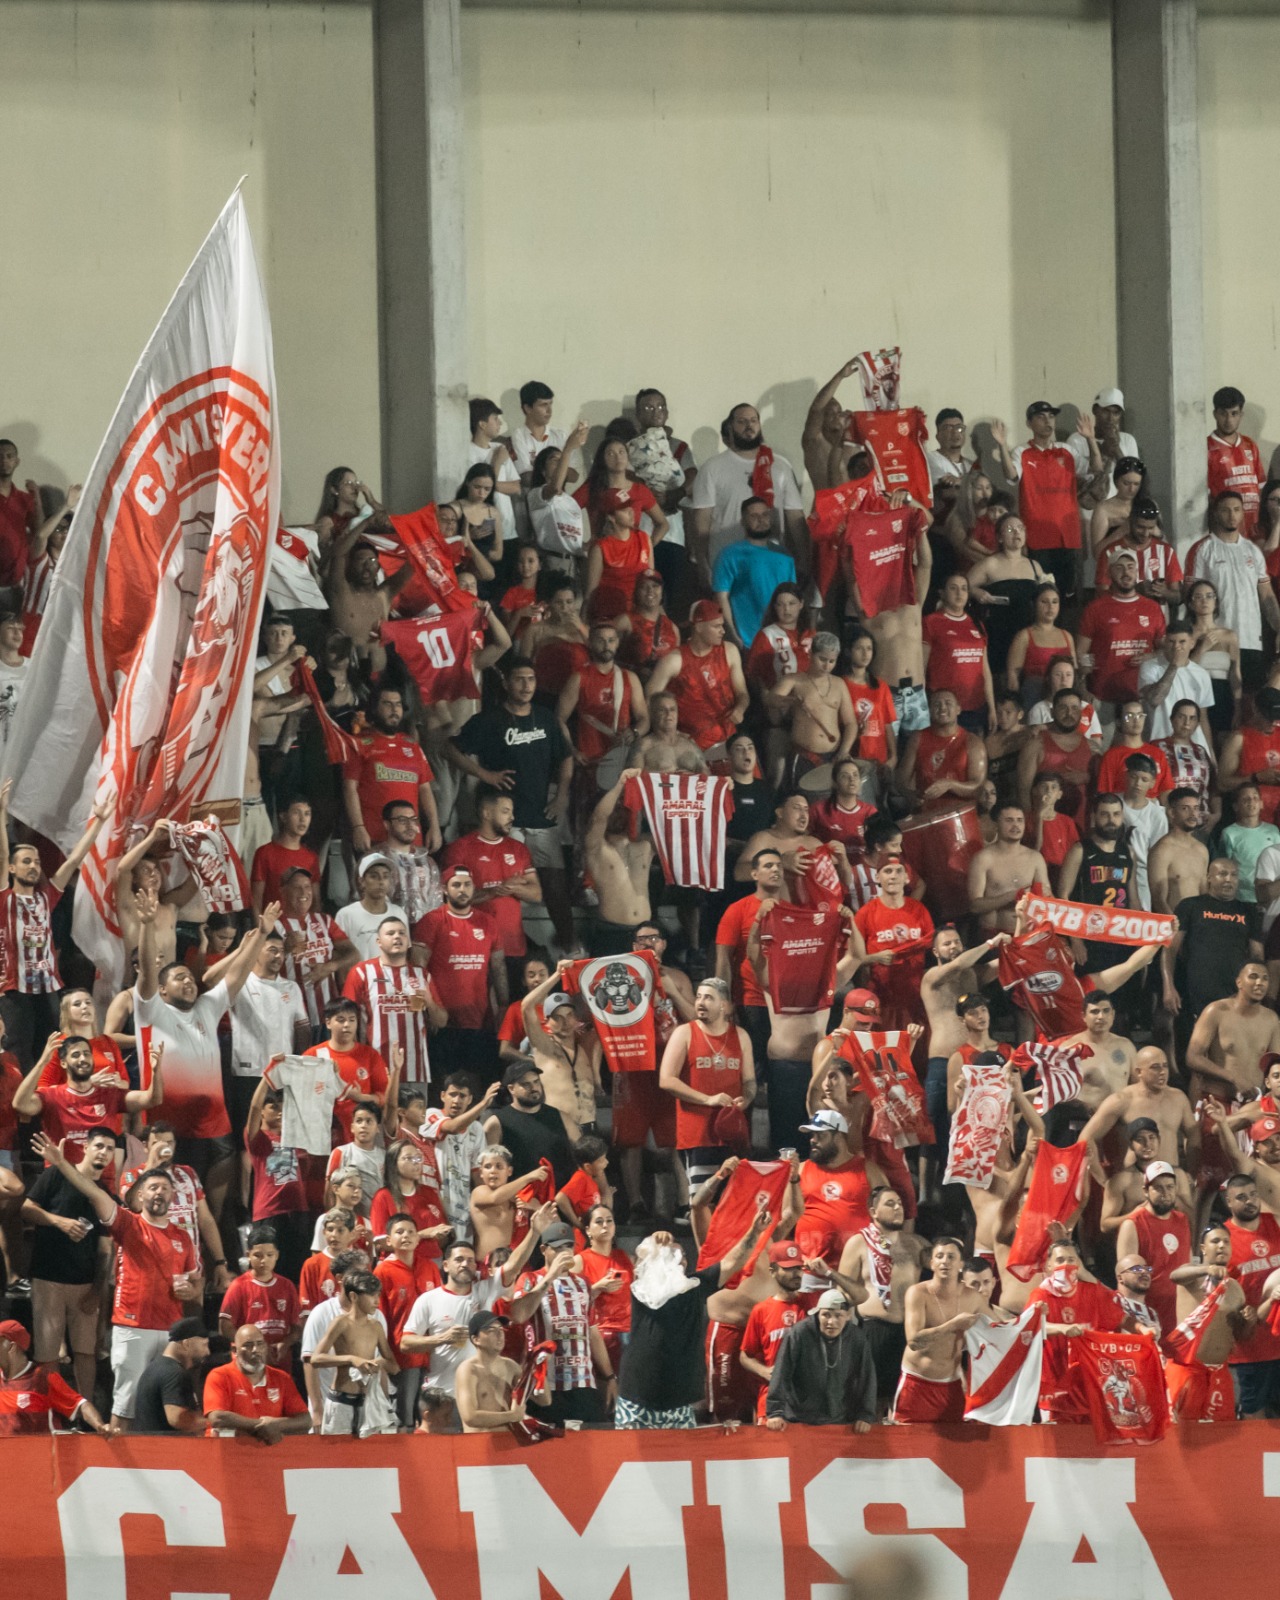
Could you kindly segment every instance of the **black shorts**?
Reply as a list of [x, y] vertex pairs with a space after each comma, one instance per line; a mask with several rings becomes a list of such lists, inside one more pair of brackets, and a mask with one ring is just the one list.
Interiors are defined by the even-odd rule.
[[180, 1138], [176, 1141], [175, 1157], [178, 1163], [191, 1167], [203, 1184], [211, 1168], [223, 1161], [233, 1158], [236, 1152], [236, 1144], [231, 1134], [208, 1139]]
[[862, 1321], [860, 1325], [868, 1346], [876, 1372], [877, 1398], [882, 1404], [891, 1401], [901, 1375], [902, 1358], [906, 1347], [905, 1326], [877, 1316]]

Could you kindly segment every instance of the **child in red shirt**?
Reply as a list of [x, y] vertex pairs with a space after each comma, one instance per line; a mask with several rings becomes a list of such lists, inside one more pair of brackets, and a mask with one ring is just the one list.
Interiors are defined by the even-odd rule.
[[597, 1204], [611, 1205], [612, 1193], [605, 1174], [608, 1156], [605, 1142], [595, 1135], [584, 1135], [571, 1145], [578, 1169], [556, 1195], [556, 1205], [562, 1217], [577, 1230], [578, 1249], [585, 1247], [581, 1230], [586, 1217]]
[[397, 1409], [402, 1431], [413, 1431], [416, 1421], [417, 1400], [424, 1370], [430, 1363], [430, 1352], [402, 1352], [400, 1340], [411, 1310], [421, 1294], [443, 1283], [435, 1262], [418, 1257], [418, 1223], [409, 1213], [399, 1212], [387, 1220], [386, 1240], [388, 1253], [373, 1270], [381, 1285], [380, 1308], [386, 1321], [390, 1346], [400, 1369], [395, 1379]]
[[229, 1340], [241, 1325], [254, 1322], [266, 1337], [269, 1364], [287, 1368], [289, 1349], [300, 1335], [302, 1317], [298, 1291], [290, 1280], [276, 1271], [279, 1255], [275, 1231], [269, 1225], [259, 1225], [251, 1230], [248, 1241], [249, 1271], [234, 1279], [224, 1296], [219, 1314], [219, 1332]]

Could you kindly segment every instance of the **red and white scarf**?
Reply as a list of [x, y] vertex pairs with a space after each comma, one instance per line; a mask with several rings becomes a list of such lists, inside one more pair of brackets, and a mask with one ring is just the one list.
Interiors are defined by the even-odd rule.
[[900, 346], [874, 352], [864, 351], [857, 358], [858, 372], [863, 394], [864, 409], [871, 411], [893, 411], [899, 408], [901, 353]]
[[860, 1231], [865, 1242], [867, 1259], [867, 1273], [870, 1287], [878, 1297], [886, 1310], [890, 1309], [891, 1301], [892, 1258], [888, 1245], [874, 1223]]
[[242, 911], [251, 903], [250, 888], [243, 864], [215, 816], [203, 820], [169, 825], [171, 842], [195, 880], [203, 902], [210, 914]]

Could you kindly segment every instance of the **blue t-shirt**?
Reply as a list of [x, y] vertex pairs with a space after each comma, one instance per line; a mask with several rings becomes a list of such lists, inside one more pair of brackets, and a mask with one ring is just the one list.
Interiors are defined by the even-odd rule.
[[750, 646], [760, 628], [765, 611], [778, 584], [796, 581], [795, 563], [789, 555], [771, 545], [759, 545], [744, 539], [725, 548], [716, 559], [712, 576], [712, 587], [715, 592], [728, 594], [736, 628], [745, 645]]

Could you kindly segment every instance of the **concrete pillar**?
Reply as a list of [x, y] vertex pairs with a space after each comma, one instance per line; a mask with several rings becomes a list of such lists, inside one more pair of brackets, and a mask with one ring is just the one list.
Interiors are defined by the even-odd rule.
[[1197, 124], [1197, 0], [1120, 0], [1113, 12], [1119, 382], [1126, 396], [1130, 431], [1137, 437], [1170, 535], [1182, 548], [1202, 531], [1206, 477], [1205, 436], [1209, 430], [1204, 364], [1201, 202]]
[[469, 436], [467, 408], [465, 253], [463, 205], [460, 0], [376, 0], [373, 6], [381, 380], [382, 494], [391, 509], [408, 510], [455, 490], [465, 471]]

